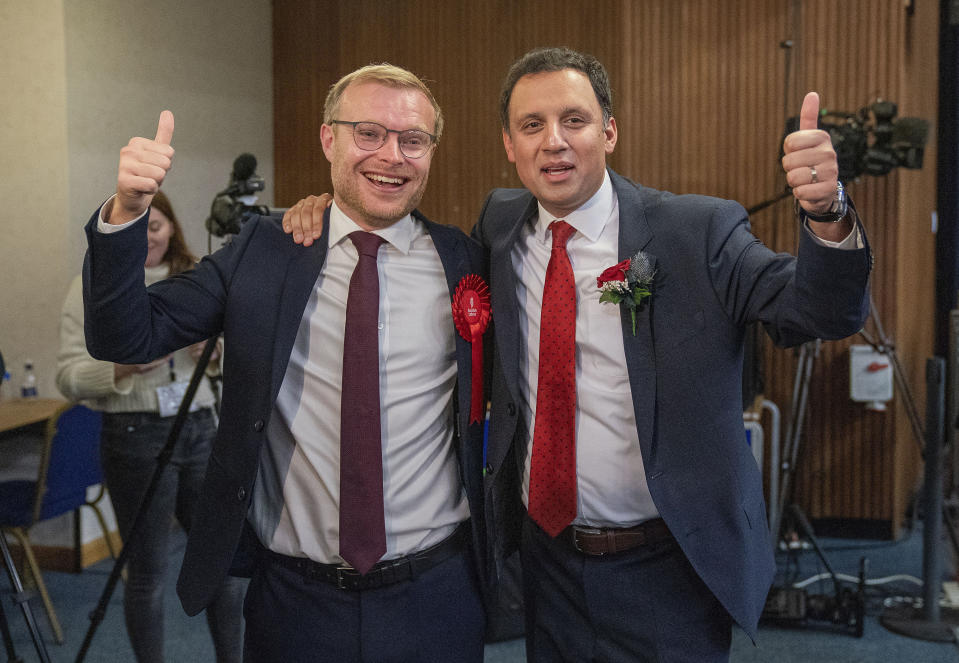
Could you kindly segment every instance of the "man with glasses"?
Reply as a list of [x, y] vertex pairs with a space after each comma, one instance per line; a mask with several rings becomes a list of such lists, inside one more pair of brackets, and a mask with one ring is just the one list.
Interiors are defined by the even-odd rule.
[[[307, 249], [291, 243], [273, 217], [254, 218], [227, 246], [200, 262], [194, 271], [144, 289], [142, 269], [150, 202], [171, 166], [173, 115], [164, 110], [155, 139], [135, 138], [121, 151], [117, 194], [103, 205], [86, 227], [90, 245], [84, 271], [88, 346], [95, 357], [138, 364], [223, 331], [226, 337], [221, 422], [177, 587], [185, 609], [191, 616], [206, 607], [227, 572], [252, 575], [246, 599], [245, 661], [482, 661], [485, 617], [477, 574], [486, 546], [482, 519], [482, 393], [473, 402], [471, 354], [483, 333], [457, 334], [455, 310], [464, 282], [476, 296], [485, 291], [483, 254], [460, 230], [431, 223], [415, 209], [426, 187], [432, 155], [443, 128], [442, 112], [425, 84], [408, 71], [389, 65], [371, 65], [350, 73], [330, 88], [320, 140], [331, 167], [334, 195], [321, 238]], [[463, 306], [462, 316], [477, 314]]]

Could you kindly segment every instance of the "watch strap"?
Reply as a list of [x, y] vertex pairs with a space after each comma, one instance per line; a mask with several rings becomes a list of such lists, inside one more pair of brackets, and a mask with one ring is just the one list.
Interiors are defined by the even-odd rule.
[[835, 223], [841, 221], [846, 217], [848, 210], [848, 201], [843, 184], [837, 180], [836, 187], [836, 195], [830, 208], [827, 212], [820, 214], [811, 213], [805, 210], [797, 203], [798, 210], [801, 217], [807, 219], [818, 222]]

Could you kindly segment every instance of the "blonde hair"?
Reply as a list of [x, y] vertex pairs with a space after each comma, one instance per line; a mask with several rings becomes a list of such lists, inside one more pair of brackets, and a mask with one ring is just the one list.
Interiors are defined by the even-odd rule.
[[437, 142], [442, 134], [444, 121], [441, 109], [430, 90], [421, 79], [406, 69], [387, 63], [367, 65], [348, 74], [332, 85], [325, 100], [323, 121], [326, 125], [336, 118], [342, 96], [345, 91], [350, 85], [366, 83], [376, 83], [395, 88], [409, 88], [419, 91], [424, 94], [431, 104], [435, 113], [435, 119], [433, 133]]

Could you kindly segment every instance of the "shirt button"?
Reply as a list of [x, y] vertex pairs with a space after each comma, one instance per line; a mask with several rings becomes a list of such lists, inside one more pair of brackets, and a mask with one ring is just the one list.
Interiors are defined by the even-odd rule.
[[256, 420], [253, 424], [253, 428], [255, 432], [260, 432], [264, 429], [264, 424], [263, 420]]
[[247, 494], [245, 488], [241, 487], [240, 487], [237, 492], [237, 499], [241, 502], [245, 500]]
[[379, 330], [383, 330], [385, 325], [381, 322], [377, 324], [377, 326]]

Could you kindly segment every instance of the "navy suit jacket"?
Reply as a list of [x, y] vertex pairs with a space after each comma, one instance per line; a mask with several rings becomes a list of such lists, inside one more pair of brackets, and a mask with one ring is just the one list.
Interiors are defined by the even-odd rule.
[[[651, 297], [637, 314], [635, 336], [628, 310], [621, 309], [625, 360], [647, 481], [655, 505], [694, 568], [735, 620], [753, 637], [774, 573], [773, 549], [766, 519], [761, 474], [745, 440], [741, 398], [744, 327], [760, 320], [777, 345], [789, 346], [817, 338], [838, 339], [860, 330], [868, 312], [867, 282], [872, 260], [868, 248], [846, 251], [821, 247], [803, 232], [797, 257], [773, 253], [751, 234], [745, 210], [736, 202], [695, 195], [676, 195], [643, 187], [609, 171], [619, 204], [619, 261], [644, 251], [656, 265]], [[527, 432], [520, 415], [519, 309], [515, 295], [516, 279], [510, 254], [524, 224], [537, 212], [537, 202], [527, 190], [499, 189], [489, 195], [473, 234], [490, 252], [490, 273], [496, 353], [493, 366], [492, 399], [485, 484], [490, 550], [488, 572], [493, 578], [501, 572], [503, 560], [517, 545], [523, 510], [519, 484]]]
[[[178, 583], [178, 592], [187, 614], [196, 614], [210, 602], [230, 569], [239, 574], [248, 570], [252, 549], [244, 528], [269, 419], [284, 376], [301, 318], [327, 253], [329, 221], [327, 216], [322, 237], [309, 247], [296, 245], [274, 217], [253, 217], [229, 244], [199, 262], [195, 269], [145, 288], [143, 267], [146, 256], [146, 217], [124, 232], [106, 234], [96, 231], [97, 212], [86, 227], [89, 246], [84, 265], [85, 332], [89, 351], [96, 358], [123, 363], [144, 363], [187, 345], [224, 333], [223, 390], [219, 427], [208, 465], [203, 492], [195, 514]], [[463, 482], [472, 514], [474, 550], [478, 569], [483, 568], [486, 532], [482, 522], [482, 423], [469, 425], [471, 345], [457, 334], [456, 443]], [[432, 223], [414, 210], [414, 216], [426, 225], [444, 268], [451, 297], [461, 278], [472, 272], [486, 278], [486, 256], [479, 246], [457, 228]]]

